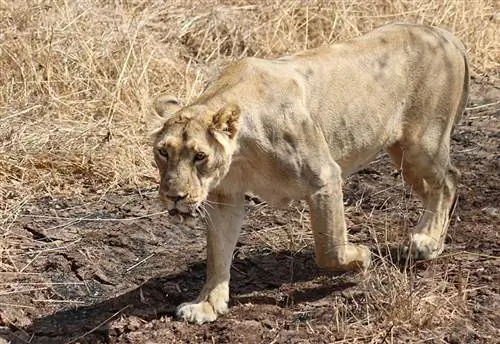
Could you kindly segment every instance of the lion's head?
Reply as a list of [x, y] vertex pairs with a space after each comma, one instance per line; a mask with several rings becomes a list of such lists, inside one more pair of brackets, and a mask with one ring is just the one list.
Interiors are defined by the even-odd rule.
[[164, 118], [162, 125], [153, 133], [154, 145], [154, 156], [160, 175], [159, 198], [172, 215], [180, 215], [184, 217], [194, 216], [198, 207], [206, 199], [208, 192], [216, 186], [229, 170], [232, 155], [237, 148], [236, 139], [240, 110], [236, 104], [229, 104], [216, 111], [210, 110], [205, 106], [195, 105], [180, 107], [176, 99], [166, 98], [156, 102], [155, 107], [156, 112]]

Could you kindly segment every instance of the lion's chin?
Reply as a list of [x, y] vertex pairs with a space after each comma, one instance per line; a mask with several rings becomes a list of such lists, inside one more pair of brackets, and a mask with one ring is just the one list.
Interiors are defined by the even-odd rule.
[[182, 212], [175, 208], [170, 210], [169, 211], [169, 215], [171, 216], [172, 220], [173, 223], [191, 228], [195, 228], [198, 218], [197, 214], [195, 213]]
[[176, 215], [185, 216], [195, 216], [191, 214], [192, 213], [180, 211], [179, 209], [175, 208], [168, 210], [170, 216], [178, 216]]

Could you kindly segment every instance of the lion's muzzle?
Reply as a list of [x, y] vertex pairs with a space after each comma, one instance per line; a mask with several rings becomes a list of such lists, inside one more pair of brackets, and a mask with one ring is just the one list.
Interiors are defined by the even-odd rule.
[[195, 217], [197, 217], [197, 207], [198, 209], [197, 203], [189, 202], [187, 196], [182, 196], [176, 195], [178, 196], [167, 195], [160, 191], [159, 196], [160, 200], [167, 209], [170, 216]]

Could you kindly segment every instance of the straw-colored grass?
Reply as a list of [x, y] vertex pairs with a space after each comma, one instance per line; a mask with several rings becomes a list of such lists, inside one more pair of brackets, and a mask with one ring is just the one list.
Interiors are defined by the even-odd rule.
[[442, 26], [453, 32], [464, 41], [468, 48], [474, 73], [498, 72], [499, 54], [498, 14], [494, 0], [463, 1], [459, 0], [437, 1], [424, 0], [328, 1], [176, 1], [166, 2], [118, 1], [6, 1], [0, 3], [0, 159], [0, 222], [8, 222], [25, 199], [49, 194], [78, 193], [85, 189], [92, 191], [150, 184], [156, 178], [147, 137], [149, 105], [154, 97], [163, 93], [174, 94], [187, 102], [198, 94], [213, 68], [229, 60], [249, 56], [272, 57], [357, 36], [387, 22], [404, 21]]

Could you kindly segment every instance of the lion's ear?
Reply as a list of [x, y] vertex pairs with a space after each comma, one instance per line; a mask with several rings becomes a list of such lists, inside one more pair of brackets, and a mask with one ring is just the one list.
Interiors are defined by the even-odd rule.
[[153, 102], [152, 107], [148, 113], [147, 120], [147, 127], [149, 134], [152, 139], [161, 131], [169, 115], [175, 113], [181, 106], [177, 98], [173, 96], [165, 96], [157, 99]]
[[223, 134], [232, 139], [235, 137], [238, 130], [238, 125], [241, 111], [237, 104], [228, 104], [221, 109], [213, 115], [212, 120], [212, 125], [211, 129], [213, 133]]
[[158, 115], [161, 117], [167, 117], [172, 114], [178, 111], [181, 107], [181, 105], [179, 101], [176, 97], [172, 96], [165, 96], [159, 98], [155, 100], [153, 106], [156, 113]]

